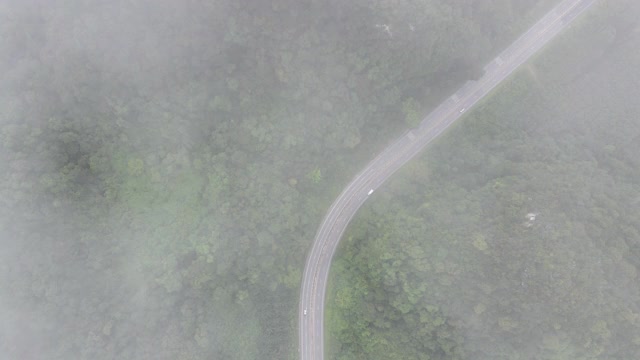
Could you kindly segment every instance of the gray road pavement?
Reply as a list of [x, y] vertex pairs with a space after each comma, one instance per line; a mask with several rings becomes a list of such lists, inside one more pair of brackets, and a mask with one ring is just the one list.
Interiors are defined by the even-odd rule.
[[362, 204], [370, 197], [375, 195], [375, 190], [403, 165], [415, 156], [499, 84], [582, 13], [598, 0], [563, 0], [497, 57], [484, 67], [485, 73], [478, 81], [469, 82], [441, 104], [422, 121], [418, 127], [406, 132], [384, 150], [361, 171], [347, 186], [331, 206], [318, 230], [306, 262], [302, 281], [299, 308], [299, 352], [301, 360], [324, 360], [324, 306], [327, 281], [332, 258], [340, 240], [348, 224]]

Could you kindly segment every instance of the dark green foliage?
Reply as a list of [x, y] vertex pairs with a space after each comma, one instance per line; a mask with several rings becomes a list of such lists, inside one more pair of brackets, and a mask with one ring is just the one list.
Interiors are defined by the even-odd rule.
[[[296, 359], [298, 287], [305, 255], [325, 210], [344, 185], [373, 154], [459, 84], [477, 75], [483, 64], [555, 1], [548, 0], [452, 1], [154, 1], [37, 1], [0, 2], [0, 240], [0, 320], [0, 356], [19, 359]], [[496, 218], [495, 225], [509, 229], [511, 216], [526, 205], [525, 197], [500, 190], [526, 186], [516, 173], [522, 153], [485, 155], [479, 150], [472, 157], [459, 156], [435, 169], [411, 166], [420, 175], [476, 170], [430, 191], [465, 199], [486, 182], [492, 197], [451, 208], [436, 200], [422, 203], [403, 228], [388, 219], [360, 231], [390, 233], [376, 238], [380, 247], [362, 253], [350, 278], [360, 284], [355, 293], [340, 294], [357, 330], [344, 327], [353, 357], [360, 348], [385, 358], [383, 349], [392, 349], [396, 358], [462, 357], [460, 320], [443, 305], [446, 293], [425, 304], [420, 301], [440, 285], [409, 276], [414, 271], [437, 274], [438, 281], [451, 283], [462, 270], [451, 266], [453, 250], [438, 250], [441, 266], [421, 261], [421, 245], [413, 230], [424, 226], [421, 216], [451, 225], [452, 216], [487, 207], [507, 216]], [[568, 176], [597, 162], [617, 176], [633, 178], [631, 138], [619, 138], [566, 171]], [[599, 221], [574, 227], [592, 233], [614, 228], [621, 210], [611, 210], [616, 200], [608, 192], [597, 193]], [[562, 143], [548, 135], [544, 160], [563, 156], [563, 145], [578, 147], [597, 140], [573, 136]], [[514, 131], [501, 133], [498, 121], [473, 129], [479, 136], [459, 142], [471, 148], [483, 138], [511, 139]], [[384, 243], [395, 236], [414, 240], [403, 262], [393, 259], [400, 250]], [[627, 18], [611, 41], [611, 28], [598, 35], [614, 48], [624, 48], [619, 36], [633, 21]], [[383, 251], [390, 276], [363, 260]], [[417, 175], [415, 181], [405, 181], [397, 197], [411, 200], [406, 189], [425, 190]], [[602, 338], [618, 330], [612, 324], [592, 323]], [[620, 229], [630, 240], [637, 236], [637, 224], [631, 221]], [[495, 247], [491, 235], [478, 232], [478, 246]], [[447, 240], [462, 236], [456, 229], [437, 233]], [[640, 248], [628, 239], [629, 254], [638, 254]], [[563, 64], [551, 58], [547, 67], [551, 70]], [[364, 232], [346, 246], [358, 247]], [[395, 296], [376, 287], [381, 280]], [[564, 337], [547, 339], [550, 347]], [[574, 196], [587, 198], [590, 189]], [[505, 246], [503, 251], [517, 252], [517, 248]], [[365, 334], [373, 326], [383, 331]]]
[[[640, 353], [640, 287], [638, 283], [640, 236], [640, 164], [637, 156], [640, 152], [640, 106], [635, 99], [640, 78], [639, 23], [626, 15], [640, 10], [634, 1], [601, 4], [512, 78], [436, 144], [422, 158], [407, 165], [358, 216], [343, 242], [334, 270], [330, 305], [331, 343], [336, 359], [418, 358], [443, 359], [633, 359]], [[632, 29], [633, 33], [612, 31], [612, 27]]]

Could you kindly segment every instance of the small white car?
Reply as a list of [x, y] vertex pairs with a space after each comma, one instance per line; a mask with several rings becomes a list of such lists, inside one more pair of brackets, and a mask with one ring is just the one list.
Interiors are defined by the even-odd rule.
[[370, 189], [368, 193], [368, 195], [371, 195], [374, 191], [374, 189]]
[[307, 309], [304, 309], [303, 311], [303, 315], [307, 315]]
[[461, 113], [462, 113], [467, 109], [463, 108], [458, 111]]

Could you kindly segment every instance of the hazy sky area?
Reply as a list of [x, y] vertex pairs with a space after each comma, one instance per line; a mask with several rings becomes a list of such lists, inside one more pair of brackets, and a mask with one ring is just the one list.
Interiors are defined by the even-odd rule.
[[[0, 0], [0, 359], [22, 360], [91, 359], [298, 359], [298, 305], [302, 273], [315, 233], [331, 203], [365, 164], [467, 81], [481, 77], [485, 65], [558, 2], [554, 0], [117, 0]], [[635, 359], [640, 352], [640, 108], [640, 2], [633, 0], [599, 1], [580, 19], [522, 67], [373, 194], [348, 228], [332, 267], [326, 305], [326, 359], [550, 359]]]

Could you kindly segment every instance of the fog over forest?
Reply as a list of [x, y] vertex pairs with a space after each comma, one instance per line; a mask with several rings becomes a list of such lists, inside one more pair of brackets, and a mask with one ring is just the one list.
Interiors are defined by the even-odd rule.
[[[317, 229], [333, 200], [366, 163], [467, 81], [482, 77], [484, 66], [558, 2], [554, 0], [163, 0], [0, 0], [0, 359], [298, 359], [298, 305], [302, 272]], [[634, 0], [598, 1], [595, 5], [380, 188], [359, 211], [347, 231], [332, 265], [326, 303], [326, 359], [636, 359], [640, 351], [640, 178], [640, 3]]]

